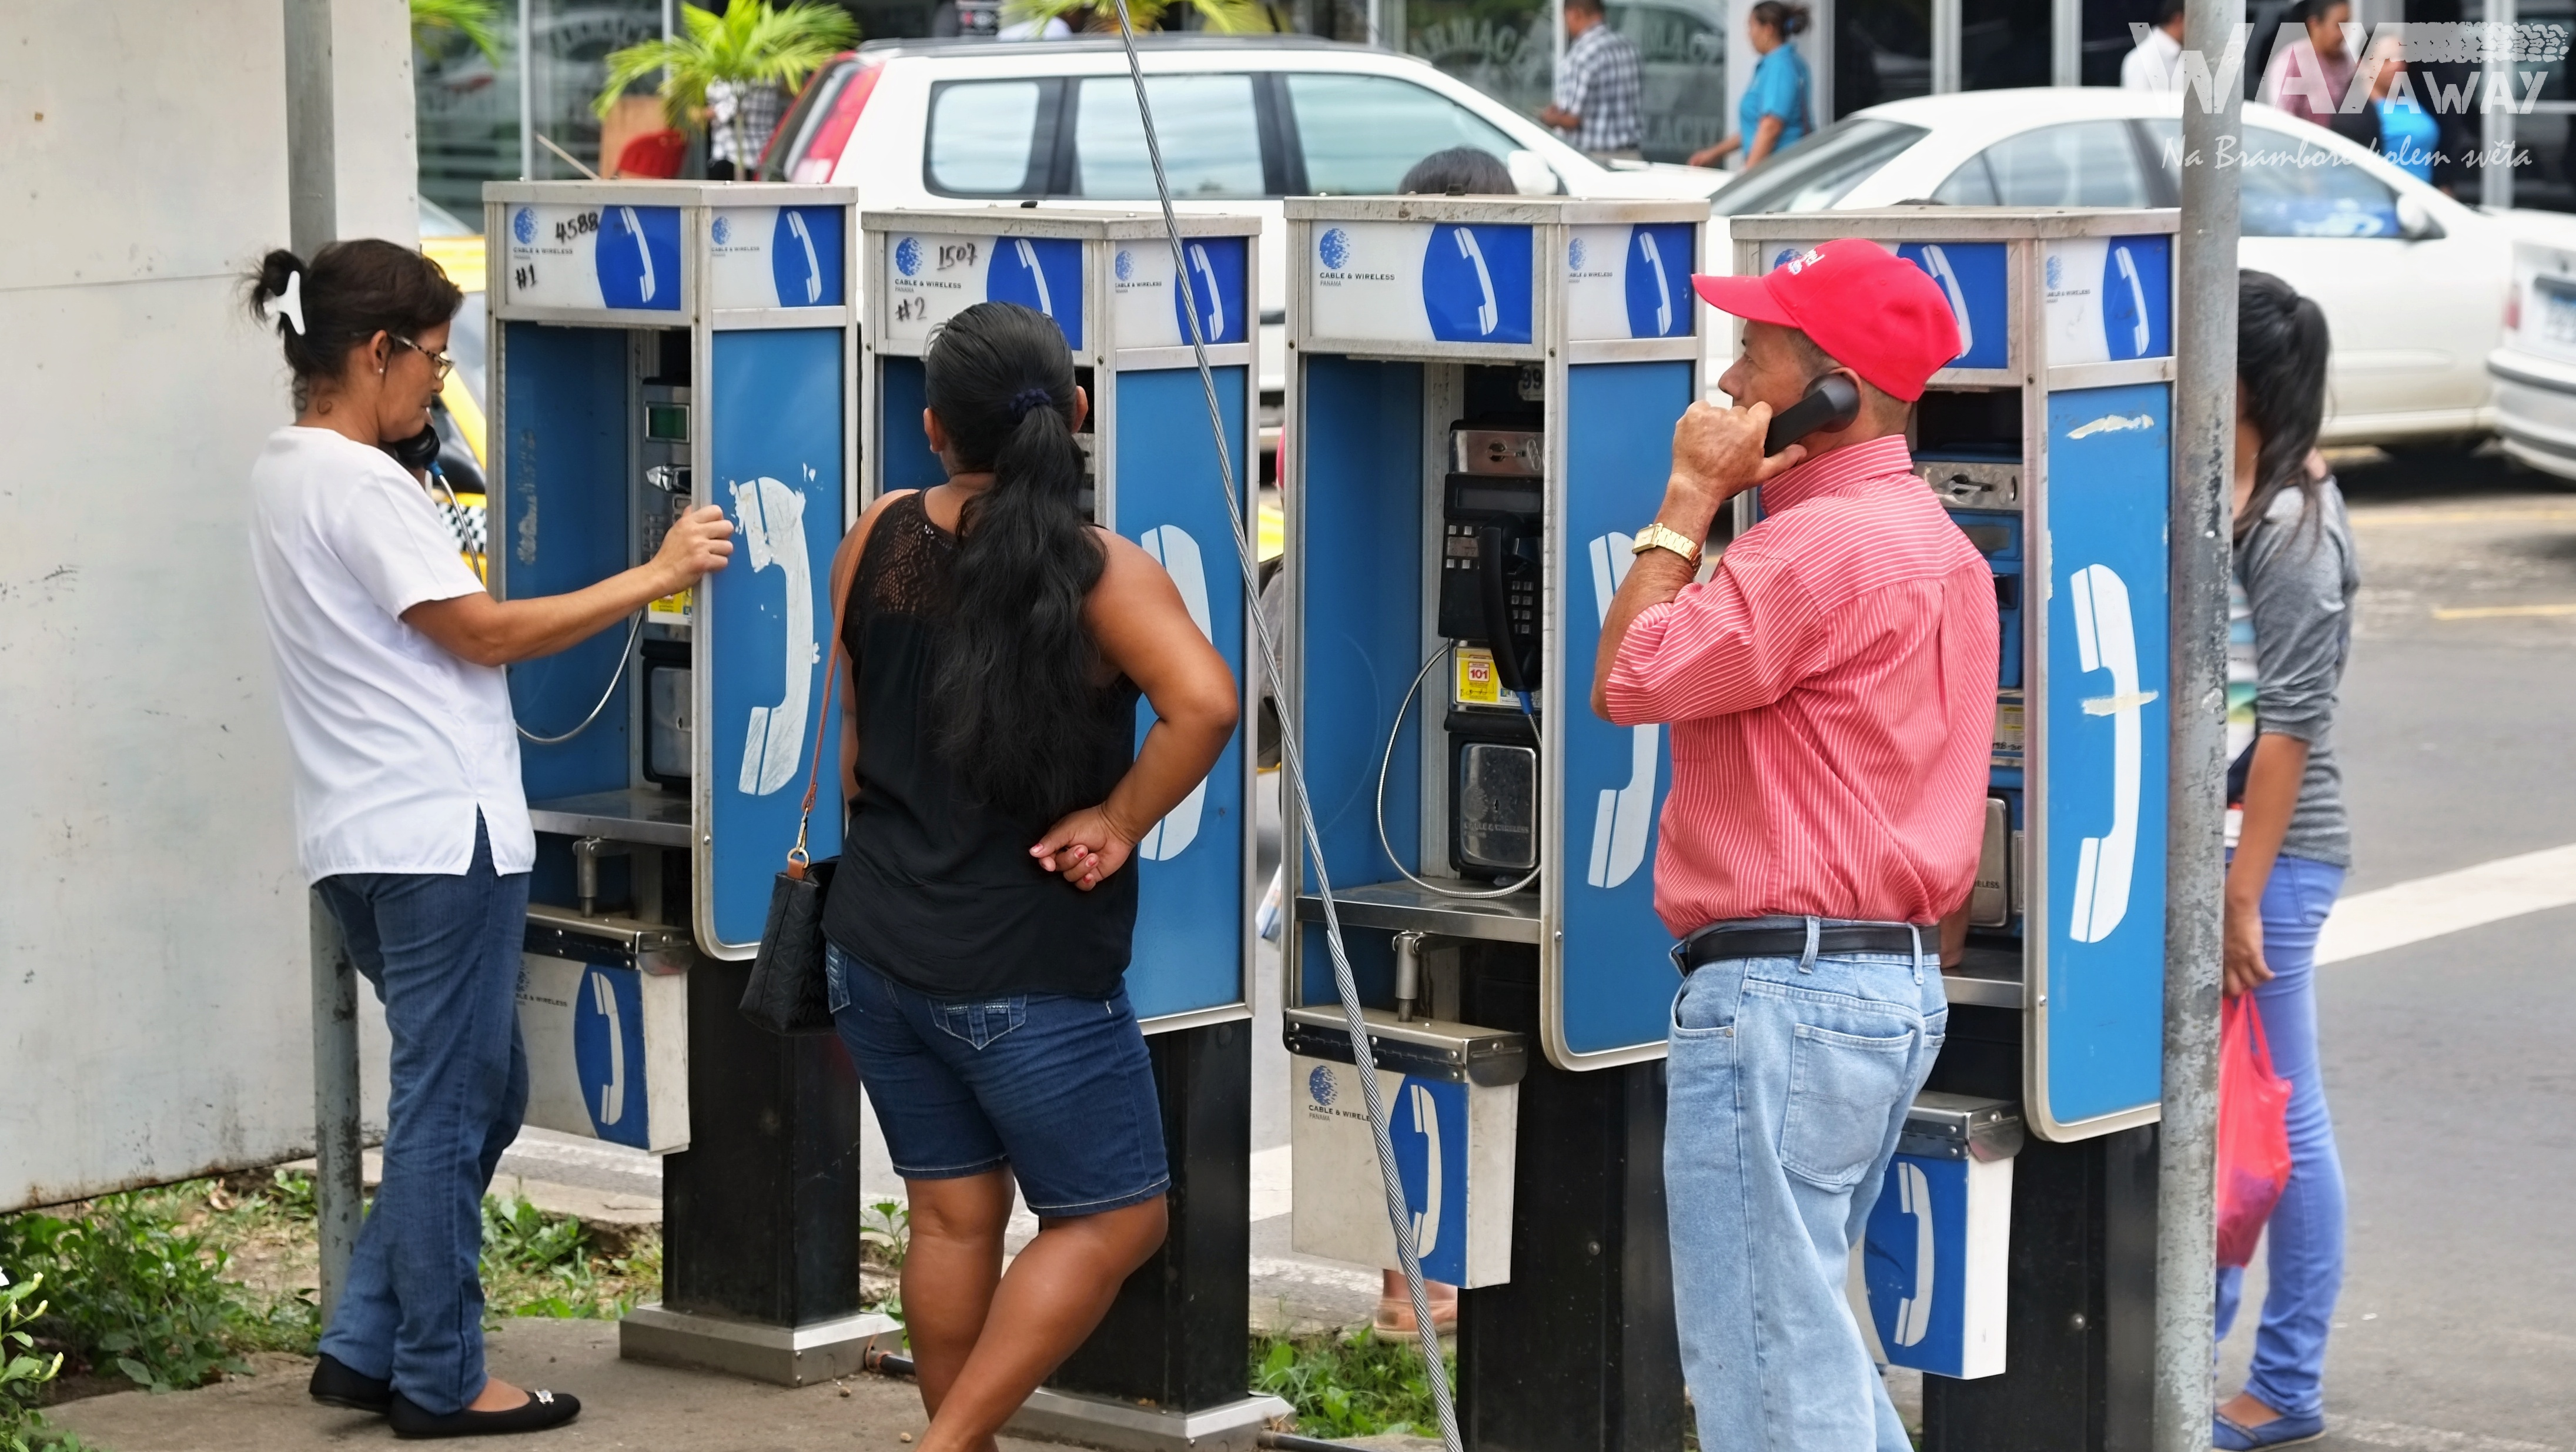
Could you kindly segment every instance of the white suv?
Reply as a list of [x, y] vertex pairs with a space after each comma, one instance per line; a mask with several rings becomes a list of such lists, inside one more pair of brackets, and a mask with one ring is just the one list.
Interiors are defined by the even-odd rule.
[[[1158, 34], [1139, 38], [1142, 67], [1176, 210], [1261, 215], [1261, 380], [1267, 414], [1284, 387], [1284, 195], [1393, 193], [1406, 170], [1427, 154], [1464, 144], [1505, 159], [1522, 191], [1592, 197], [1707, 197], [1729, 174], [1689, 167], [1596, 163], [1540, 125], [1421, 61], [1389, 52], [1304, 38]], [[1153, 207], [1156, 195], [1123, 48], [1114, 36], [1054, 41], [912, 40], [872, 43], [815, 75], [778, 127], [760, 167], [765, 179], [856, 186], [862, 210], [998, 204]]]

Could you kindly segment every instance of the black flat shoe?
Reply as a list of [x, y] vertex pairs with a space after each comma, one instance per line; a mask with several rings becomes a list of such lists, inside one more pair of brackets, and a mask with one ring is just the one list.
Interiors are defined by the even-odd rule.
[[412, 1439], [469, 1437], [543, 1431], [571, 1422], [580, 1412], [580, 1403], [572, 1395], [543, 1390], [530, 1391], [528, 1400], [517, 1407], [495, 1411], [460, 1410], [445, 1415], [432, 1414], [398, 1392], [392, 1394], [388, 1417], [397, 1437]]
[[314, 1370], [307, 1390], [313, 1399], [324, 1404], [380, 1415], [387, 1414], [393, 1395], [390, 1381], [359, 1373], [328, 1353], [322, 1353]]

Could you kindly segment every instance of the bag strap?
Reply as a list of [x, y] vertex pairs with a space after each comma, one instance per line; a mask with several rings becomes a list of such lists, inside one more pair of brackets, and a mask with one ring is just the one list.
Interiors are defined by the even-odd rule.
[[826, 645], [827, 663], [826, 682], [807, 787], [801, 804], [798, 833], [786, 859], [785, 873], [791, 880], [804, 881], [811, 863], [808, 847], [810, 816], [818, 794], [820, 768], [832, 718], [832, 705], [842, 644], [843, 624], [848, 597], [857, 587], [860, 561], [855, 559], [849, 585], [833, 603], [833, 631]]

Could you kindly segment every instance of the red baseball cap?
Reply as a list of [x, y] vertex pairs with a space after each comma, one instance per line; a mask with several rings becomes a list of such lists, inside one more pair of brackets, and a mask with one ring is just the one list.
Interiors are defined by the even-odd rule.
[[1711, 307], [1736, 316], [1800, 330], [1819, 348], [1878, 389], [1909, 403], [1919, 398], [1932, 375], [1961, 353], [1957, 322], [1940, 287], [1918, 267], [1872, 242], [1842, 238], [1808, 250], [1765, 274], [1751, 277], [1694, 275], [1694, 289]]

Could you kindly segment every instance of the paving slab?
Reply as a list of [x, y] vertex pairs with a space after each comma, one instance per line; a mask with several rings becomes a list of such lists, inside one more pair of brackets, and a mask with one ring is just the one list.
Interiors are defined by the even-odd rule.
[[[566, 1428], [509, 1443], [520, 1452], [672, 1452], [806, 1452], [810, 1449], [899, 1451], [916, 1444], [927, 1424], [910, 1381], [870, 1375], [794, 1389], [618, 1359], [615, 1323], [522, 1318], [504, 1322], [488, 1339], [492, 1373], [521, 1386], [547, 1386], [581, 1396], [582, 1416]], [[304, 1392], [312, 1361], [292, 1356], [255, 1357], [251, 1375], [193, 1391], [163, 1394], [130, 1391], [51, 1408], [49, 1419], [106, 1452], [306, 1452], [397, 1443], [381, 1418], [315, 1405]], [[1012, 1452], [1034, 1452], [1049, 1445], [1004, 1437], [999, 1446]]]

